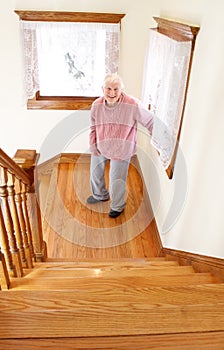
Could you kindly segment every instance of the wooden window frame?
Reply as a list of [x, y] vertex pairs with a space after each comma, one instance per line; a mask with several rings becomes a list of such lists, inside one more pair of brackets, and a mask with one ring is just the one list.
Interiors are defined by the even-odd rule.
[[[15, 13], [19, 16], [20, 20], [27, 21], [34, 21], [57, 22], [68, 22], [111, 23], [121, 23], [121, 19], [125, 16], [125, 14], [113, 13], [103, 13], [81, 12], [65, 12], [43, 11], [35, 11], [15, 10]], [[92, 103], [98, 96], [94, 97], [82, 96], [76, 96], [72, 97], [68, 96], [41, 96], [39, 90], [32, 99], [28, 99], [27, 104], [27, 109], [32, 110], [44, 109], [47, 110], [87, 110], [91, 108]]]
[[195, 43], [197, 35], [201, 27], [189, 25], [184, 23], [166, 19], [159, 17], [153, 17], [156, 22], [157, 22], [157, 26], [154, 30], [171, 38], [178, 41], [191, 41], [192, 43], [191, 48], [189, 65], [187, 75], [187, 80], [184, 95], [184, 101], [181, 113], [181, 116], [179, 128], [177, 136], [177, 140], [172, 158], [169, 166], [166, 170], [167, 176], [172, 179], [174, 171], [174, 167], [176, 159], [178, 148], [183, 120], [184, 113], [186, 101], [189, 82], [194, 52], [195, 47]]

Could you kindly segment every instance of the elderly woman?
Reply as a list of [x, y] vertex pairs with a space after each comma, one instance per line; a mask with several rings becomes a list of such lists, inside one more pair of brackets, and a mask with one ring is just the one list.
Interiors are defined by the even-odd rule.
[[[143, 108], [139, 101], [123, 92], [124, 87], [121, 77], [116, 74], [108, 74], [105, 78], [102, 88], [103, 92], [103, 96], [95, 100], [92, 105], [91, 112], [91, 126], [89, 140], [91, 155], [90, 177], [91, 182], [92, 194], [87, 200], [87, 203], [94, 204], [100, 201], [106, 201], [111, 199], [109, 216], [112, 218], [118, 217], [123, 211], [125, 207], [126, 182], [130, 160], [136, 151], [137, 131], [137, 124], [139, 123], [148, 129], [150, 135], [152, 134], [153, 122], [153, 116], [151, 112]], [[110, 184], [108, 193], [105, 182], [105, 167], [108, 160], [110, 161], [110, 165], [109, 180]]]

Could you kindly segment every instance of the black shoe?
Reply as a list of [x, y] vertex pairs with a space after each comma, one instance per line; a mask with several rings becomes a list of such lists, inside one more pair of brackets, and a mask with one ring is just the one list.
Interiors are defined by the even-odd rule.
[[110, 198], [103, 200], [98, 200], [92, 196], [91, 196], [87, 198], [87, 203], [90, 204], [95, 204], [102, 201], [108, 201], [109, 199]]
[[117, 218], [119, 215], [120, 217], [120, 215], [123, 211], [123, 210], [120, 212], [112, 210], [110, 210], [109, 215], [111, 218]]

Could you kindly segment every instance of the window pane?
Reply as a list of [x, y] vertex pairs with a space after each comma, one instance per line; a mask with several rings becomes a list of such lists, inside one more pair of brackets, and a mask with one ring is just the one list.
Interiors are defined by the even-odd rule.
[[25, 26], [35, 27], [37, 44], [39, 76], [39, 85], [40, 95], [45, 96], [97, 96], [101, 94], [101, 83], [106, 73], [111, 71], [111, 66], [114, 72], [118, 72], [119, 48], [119, 35], [120, 29], [119, 24], [89, 23], [69, 23], [55, 22], [51, 23], [41, 22], [34, 23], [26, 22]]

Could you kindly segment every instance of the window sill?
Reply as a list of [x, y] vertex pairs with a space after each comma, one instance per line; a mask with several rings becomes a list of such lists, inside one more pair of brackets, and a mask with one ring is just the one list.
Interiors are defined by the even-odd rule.
[[30, 110], [37, 110], [41, 109], [48, 110], [88, 110], [90, 109], [93, 102], [97, 97], [80, 97], [74, 96], [76, 97], [59, 96], [41, 96], [38, 91], [34, 97], [34, 98], [28, 100], [27, 103], [27, 109]]

